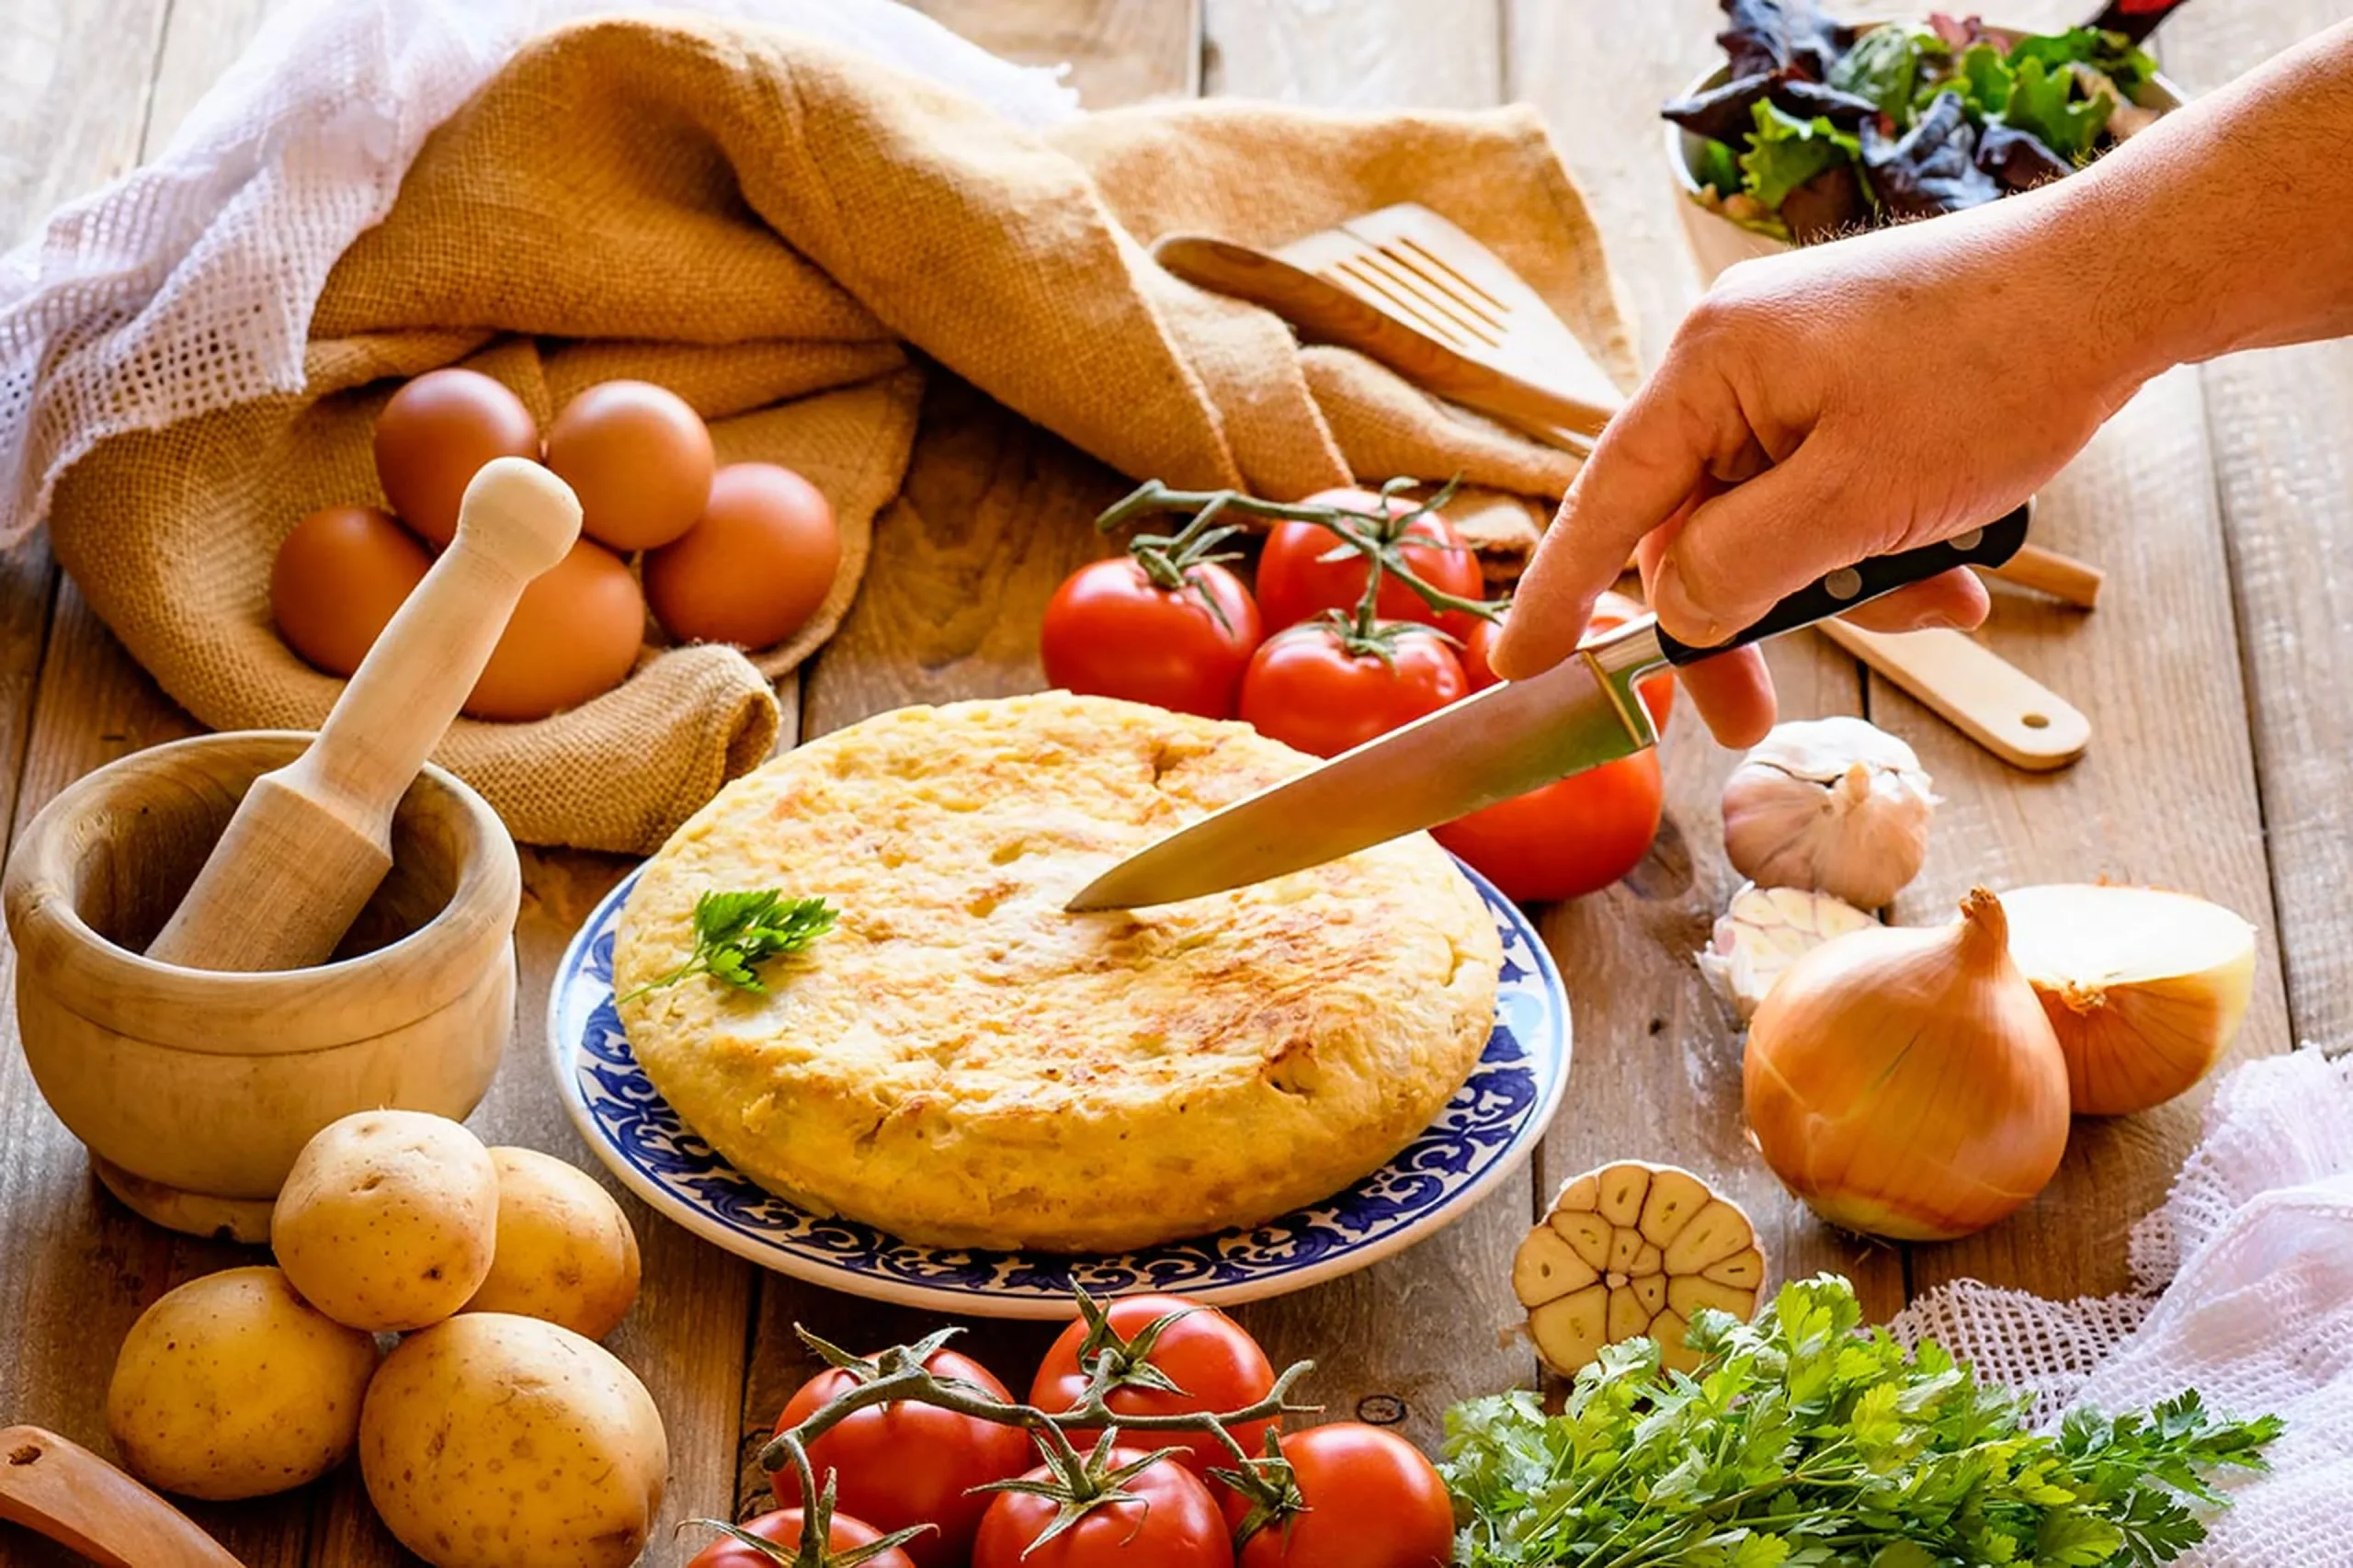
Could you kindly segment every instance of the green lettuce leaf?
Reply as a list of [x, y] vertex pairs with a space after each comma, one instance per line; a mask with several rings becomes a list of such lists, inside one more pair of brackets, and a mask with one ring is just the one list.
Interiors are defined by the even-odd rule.
[[[1961, 94], [1965, 108], [1974, 119], [1981, 121], [2002, 115], [2013, 88], [2012, 69], [2001, 52], [1991, 45], [1981, 42], [1970, 45], [1961, 56], [1949, 82], [1943, 85]], [[1929, 89], [1918, 108], [1924, 108], [1936, 94]]]
[[2050, 72], [2070, 63], [2082, 63], [2108, 76], [2128, 94], [2156, 74], [2155, 61], [2120, 34], [2083, 26], [2055, 34], [2031, 36], [2020, 39], [2008, 52], [2007, 62], [2014, 70], [2030, 60], [2040, 60]]
[[2029, 58], [2012, 68], [2010, 92], [1999, 116], [2006, 123], [2033, 135], [2053, 152], [2079, 165], [2087, 161], [2094, 144], [2116, 105], [2113, 97], [2104, 90], [2086, 101], [2075, 98], [2075, 74], [2066, 66], [2050, 67], [2040, 58]]
[[1827, 78], [1829, 86], [1871, 101], [1901, 124], [1908, 121], [1916, 86], [1930, 59], [1949, 53], [1943, 41], [1928, 30], [1889, 25], [1864, 33], [1850, 50], [1834, 63]]
[[1764, 206], [1777, 210], [1791, 189], [1839, 163], [1859, 164], [1861, 147], [1856, 135], [1839, 130], [1826, 119], [1802, 120], [1761, 101], [1755, 108], [1756, 131], [1749, 150], [1738, 158], [1746, 192]]
[[1702, 138], [1699, 143], [1699, 152], [1693, 171], [1699, 183], [1714, 190], [1719, 197], [1727, 197], [1744, 190], [1744, 179], [1734, 151], [1722, 142]]

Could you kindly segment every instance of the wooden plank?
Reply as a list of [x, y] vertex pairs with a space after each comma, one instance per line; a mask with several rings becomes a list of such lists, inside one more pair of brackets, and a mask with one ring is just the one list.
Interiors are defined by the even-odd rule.
[[[1988, 636], [2011, 658], [2093, 716], [2093, 750], [2067, 773], [2039, 778], [2013, 773], [1943, 734], [1920, 748], [1964, 819], [1945, 812], [1928, 868], [1904, 904], [1910, 918], [1939, 917], [1971, 881], [1995, 885], [2094, 878], [2161, 883], [2212, 898], [2247, 915], [2263, 932], [2254, 1005], [2229, 1062], [2288, 1048], [2293, 1040], [2274, 907], [2287, 919], [2292, 892], [2305, 955], [2316, 964], [2316, 1014], [2339, 959], [2324, 949], [2338, 908], [2273, 831], [2269, 849], [2256, 777], [2315, 856], [2344, 852], [2318, 821], [2328, 752], [2343, 737], [2332, 728], [2300, 733], [2311, 691], [2328, 691], [2326, 658], [2342, 639], [2328, 631], [2329, 506], [2345, 509], [2341, 484], [2307, 511], [2289, 498], [2325, 470], [2353, 398], [2353, 361], [2322, 351], [2250, 358], [2162, 376], [2115, 418], [2041, 498], [2040, 542], [2102, 564], [2112, 584], [2091, 619], [2032, 599], [2000, 599]], [[2077, 1120], [2060, 1175], [2033, 1206], [1981, 1236], [1914, 1253], [1915, 1288], [1972, 1276], [2061, 1298], [2127, 1289], [2130, 1227], [2160, 1203], [2197, 1137], [2204, 1089], [2140, 1117]], [[2262, 19], [2186, 10], [2157, 39], [2167, 72], [2187, 67], [2191, 88], [2211, 87], [2346, 12], [2343, 5], [2264, 7]], [[1873, 678], [1873, 711], [1913, 705]], [[2240, 606], [2234, 607], [2228, 526], [2237, 532]], [[2283, 403], [2318, 415], [2308, 425], [2277, 416]], [[2341, 400], [2308, 379], [2335, 369]], [[2223, 467], [2209, 433], [2231, 452]]]
[[[2008, 658], [2090, 714], [2095, 736], [2084, 760], [2055, 775], [2027, 775], [2006, 767], [1873, 676], [1871, 711], [1915, 744], [1943, 797], [1927, 869], [1898, 906], [1907, 923], [1943, 921], [1966, 888], [2102, 879], [2158, 883], [2210, 897], [2243, 913], [2264, 929], [2255, 1002], [2234, 1059], [2289, 1045], [2233, 611], [2197, 372], [2182, 369], [2154, 381], [2040, 496], [2038, 527], [2050, 546], [2098, 562], [2110, 574], [2101, 608], [2090, 617], [2025, 596], [2000, 596], [1988, 638]], [[2076, 1121], [2066, 1161], [2049, 1191], [2017, 1217], [1972, 1239], [1914, 1251], [1915, 1288], [1967, 1275], [2062, 1298], [2114, 1291], [2130, 1285], [2124, 1245], [2131, 1225], [2160, 1201], [2196, 1137], [2202, 1092], [2143, 1116]]]
[[[1518, 1314], [1509, 1287], [1510, 1261], [1533, 1208], [1533, 1172], [1525, 1168], [1439, 1234], [1358, 1274], [1237, 1311], [1278, 1366], [1310, 1358], [1318, 1365], [1303, 1393], [1334, 1419], [1362, 1419], [1394, 1426], [1427, 1449], [1436, 1451], [1444, 1411], [1458, 1401], [1528, 1380], [1534, 1364], [1507, 1334]], [[1332, 108], [1485, 107], [1499, 101], [1501, 12], [1495, 0], [1390, 0], [1342, 7], [1279, 0], [1211, 0], [1207, 17], [1212, 91]]]
[[1068, 79], [1088, 108], [1104, 108], [1152, 99], [1192, 97], [1200, 91], [1202, 0], [909, 0], [917, 8], [1001, 57], [1027, 64], [1068, 68]]
[[[0, 1336], [0, 1406], [14, 1420], [43, 1424], [108, 1453], [102, 1399], [115, 1346], [140, 1307], [178, 1265], [176, 1244], [97, 1193], [78, 1148], [41, 1101], [15, 1042], [11, 1010], [0, 1050], [0, 1268], [16, 1287], [7, 1335]], [[0, 232], [10, 243], [35, 231], [54, 206], [119, 174], [138, 157], [165, 0], [121, 0], [67, 9], [41, 0], [0, 3]], [[13, 824], [22, 824], [57, 785], [25, 780], [50, 773], [34, 741], [38, 672], [54, 669], [56, 649], [47, 646], [56, 575], [42, 540], [12, 551], [0, 569], [0, 744], [6, 747], [0, 789]], [[288, 1552], [276, 1519], [233, 1517], [233, 1509], [197, 1509], [199, 1519], [254, 1565], [299, 1562], [299, 1530]], [[29, 1565], [66, 1564], [81, 1559], [13, 1527], [0, 1527], [0, 1558]], [[0, 946], [0, 986], [14, 986], [14, 949]], [[93, 714], [93, 733], [115, 733], [122, 713]], [[61, 623], [87, 614], [70, 602], [57, 607]]]
[[[808, 666], [803, 684], [803, 733], [817, 735], [898, 706], [1031, 691], [1045, 685], [1036, 656], [1037, 627], [1051, 592], [1070, 571], [1104, 551], [1090, 519], [1131, 486], [1117, 475], [943, 373], [934, 379], [903, 501], [877, 518], [874, 569], [843, 628]], [[1011, 6], [970, 0], [923, 0], [921, 7], [996, 53], [1043, 64], [1066, 61], [1091, 104], [1189, 96], [1197, 86], [1199, 49], [1191, 6], [1152, 0], [1024, 0]], [[950, 1319], [869, 1302], [771, 1274], [762, 1275], [742, 1414], [738, 1513], [745, 1516], [769, 1506], [766, 1477], [753, 1461], [786, 1400], [817, 1368], [791, 1331], [796, 1322], [850, 1349], [871, 1350], [929, 1332]], [[1051, 1324], [977, 1322], [961, 1344], [1013, 1383], [1017, 1396], [1054, 1331]]]
[[[2353, 681], [2353, 573], [2342, 558], [2341, 541], [2353, 536], [2353, 462], [2343, 436], [2353, 416], [2353, 342], [2336, 342], [2224, 358], [2203, 369], [2206, 413], [2233, 574], [2290, 1017], [2295, 1038], [2336, 1046], [2353, 1035], [2353, 957], [2341, 939], [2353, 850], [2343, 824], [2343, 761], [2353, 743], [2339, 694]], [[2353, 14], [2347, 0], [2275, 0], [2263, 6], [2187, 7], [2162, 33], [2166, 71], [2194, 93], [2211, 90], [2301, 39]]]
[[1208, 95], [1271, 99], [1333, 108], [1388, 111], [1403, 108], [1478, 108], [1499, 102], [1503, 85], [1501, 7], [1493, 0], [1461, 5], [1454, 0], [1361, 0], [1344, 6], [1308, 0], [1207, 0], [1205, 17], [1204, 88]]
[[9, 245], [33, 230], [52, 210], [130, 168], [139, 158], [159, 41], [170, 0], [82, 0], [64, 6], [55, 0], [0, 0], [0, 241]]
[[[1547, 1200], [1563, 1179], [1615, 1158], [1645, 1158], [1683, 1164], [1720, 1186], [1751, 1212], [1777, 1280], [1834, 1270], [1853, 1279], [1871, 1313], [1891, 1315], [1904, 1301], [1901, 1254], [1830, 1233], [1788, 1196], [1745, 1142], [1740, 1085], [1740, 1028], [1699, 976], [1691, 956], [1710, 939], [1714, 919], [1742, 881], [1723, 858], [1718, 797], [1737, 756], [1718, 747], [1687, 710], [1663, 741], [1667, 819], [1652, 856], [1620, 886], [1547, 915], [1541, 929], [1563, 968], [1575, 1008], [1576, 1043], [1568, 1103], [1540, 1156], [1537, 1196]], [[1507, 94], [1540, 108], [1600, 230], [1650, 363], [1654, 361], [1698, 291], [1664, 163], [1656, 108], [1706, 66], [1720, 17], [1709, 0], [1592, 0], [1576, 6], [1515, 0], [1506, 18]], [[1785, 718], [1862, 712], [1859, 666], [1819, 638], [1785, 639], [1768, 649]]]
[[[91, 1187], [78, 1145], [48, 1116], [12, 1048], [0, 1062], [0, 1131], [13, 1155], [0, 1171], [0, 1209], [8, 1236], [31, 1250], [5, 1363], [5, 1405], [16, 1418], [42, 1420], [107, 1451], [101, 1402], [114, 1347], [134, 1313], [172, 1284], [259, 1255], [175, 1238], [134, 1220]], [[662, 1535], [688, 1516], [726, 1512], [734, 1493], [733, 1428], [742, 1395], [745, 1329], [750, 1312], [750, 1269], [622, 1198], [644, 1245], [646, 1287], [638, 1308], [611, 1346], [646, 1381], [669, 1426], [674, 1463]], [[158, 692], [67, 586], [62, 589], [27, 760], [19, 822], [72, 778], [128, 751], [191, 732], [196, 727]], [[624, 865], [608, 858], [548, 853], [526, 856], [526, 902], [517, 933], [523, 997], [513, 1047], [472, 1126], [489, 1141], [537, 1146], [595, 1170], [563, 1116], [541, 1055], [545, 993], [563, 944]], [[355, 1566], [408, 1561], [371, 1517], [355, 1470], [285, 1498], [198, 1511], [200, 1519], [251, 1564], [314, 1562]], [[163, 43], [149, 147], [157, 147], [278, 0], [178, 0]], [[142, 103], [142, 89], [94, 95]]]

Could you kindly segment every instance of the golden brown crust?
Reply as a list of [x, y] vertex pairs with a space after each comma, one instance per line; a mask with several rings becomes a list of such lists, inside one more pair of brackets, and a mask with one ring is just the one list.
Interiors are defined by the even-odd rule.
[[1235, 892], [1129, 914], [1065, 915], [1064, 900], [1124, 852], [1311, 762], [1248, 729], [1116, 701], [1056, 693], [892, 711], [807, 744], [727, 787], [650, 861], [623, 914], [615, 961], [621, 994], [680, 964], [692, 947], [691, 905], [704, 890], [769, 887], [832, 900], [841, 924], [805, 955], [773, 964], [765, 997], [697, 979], [627, 1004], [622, 1018], [647, 1074], [692, 1127], [748, 1176], [817, 1211], [847, 1214], [922, 1244], [1115, 1251], [1262, 1221], [1333, 1193], [1381, 1165], [1426, 1126], [1475, 1065], [1491, 1025], [1501, 951], [1490, 917], [1449, 858], [1423, 835]]

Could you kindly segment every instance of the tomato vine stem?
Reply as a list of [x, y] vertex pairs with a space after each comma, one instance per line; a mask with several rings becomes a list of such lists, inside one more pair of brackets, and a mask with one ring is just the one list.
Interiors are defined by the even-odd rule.
[[[1173, 536], [1139, 536], [1131, 546], [1164, 550], [1208, 520], [1228, 512], [1273, 520], [1310, 522], [1324, 528], [1339, 540], [1335, 551], [1354, 551], [1368, 562], [1368, 584], [1353, 618], [1353, 635], [1360, 642], [1370, 638], [1378, 596], [1384, 574], [1402, 582], [1434, 610], [1471, 615], [1491, 622], [1501, 618], [1504, 601], [1468, 598], [1442, 590], [1422, 578], [1404, 554], [1413, 523], [1438, 512], [1460, 490], [1460, 475], [1448, 481], [1430, 495], [1400, 510], [1392, 506], [1421, 482], [1401, 475], [1381, 485], [1378, 509], [1324, 502], [1274, 502], [1233, 490], [1179, 491], [1156, 479], [1147, 481], [1097, 517], [1097, 528], [1106, 531], [1160, 512], [1193, 513], [1188, 528]], [[1220, 543], [1240, 529], [1228, 524], [1211, 530]], [[1377, 653], [1375, 649], [1349, 650]]]

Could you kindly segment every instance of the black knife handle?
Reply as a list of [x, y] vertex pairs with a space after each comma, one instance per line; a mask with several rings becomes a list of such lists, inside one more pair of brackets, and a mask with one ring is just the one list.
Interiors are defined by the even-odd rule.
[[1963, 565], [1998, 566], [2007, 562], [2024, 543], [2033, 506], [2030, 500], [1991, 524], [1943, 541], [1862, 562], [1833, 573], [1780, 600], [1762, 619], [1725, 642], [1708, 647], [1691, 647], [1659, 631], [1658, 642], [1669, 664], [1680, 666], [1815, 623], [1890, 593]]

